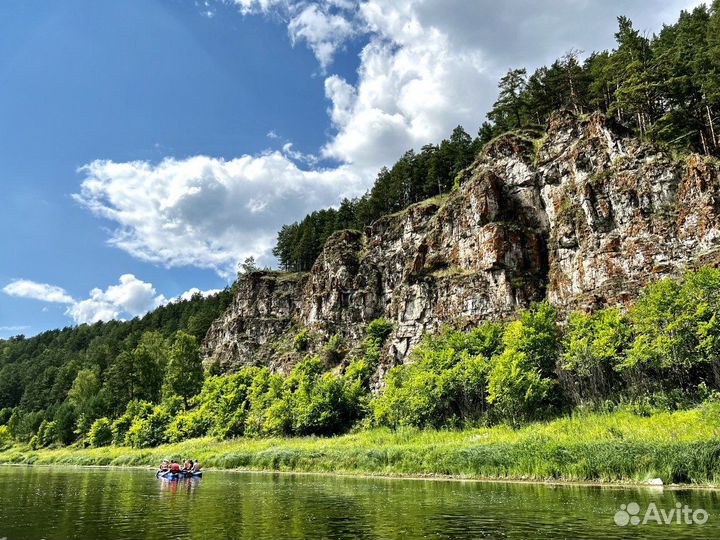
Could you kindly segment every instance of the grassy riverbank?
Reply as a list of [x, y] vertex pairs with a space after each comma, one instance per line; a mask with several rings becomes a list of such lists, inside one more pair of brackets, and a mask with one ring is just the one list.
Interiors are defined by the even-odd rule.
[[219, 441], [209, 438], [193, 439], [181, 443], [145, 449], [123, 447], [46, 449], [35, 451], [15, 446], [0, 452], [0, 463], [130, 466], [154, 466], [164, 457], [189, 457], [200, 460], [205, 467], [235, 469], [398, 475], [443, 475], [478, 478], [620, 482], [640, 482], [659, 477], [666, 483], [720, 484], [720, 413], [715, 406], [643, 417], [629, 412], [578, 415], [548, 422], [531, 424], [516, 430], [503, 426], [460, 431], [432, 431], [376, 429], [332, 438], [268, 438]]

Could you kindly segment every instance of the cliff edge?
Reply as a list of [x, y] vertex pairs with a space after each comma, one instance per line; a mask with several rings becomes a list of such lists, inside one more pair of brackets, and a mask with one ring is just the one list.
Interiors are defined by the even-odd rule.
[[[720, 259], [720, 169], [717, 163], [696, 155], [679, 160], [610, 126], [601, 115], [579, 116], [563, 110], [552, 116], [541, 139], [525, 133], [509, 133], [489, 143], [471, 166], [458, 177], [453, 193], [418, 203], [401, 212], [381, 218], [363, 231], [342, 231], [330, 237], [310, 273], [253, 272], [240, 279], [234, 301], [223, 316], [212, 325], [202, 345], [206, 357], [227, 372], [247, 364], [267, 365], [282, 372], [308, 352], [317, 352], [335, 334], [346, 349], [360, 343], [367, 323], [382, 316], [396, 325], [383, 353], [383, 369], [402, 361], [425, 332], [433, 332], [446, 323], [469, 327], [482, 321], [507, 318], [534, 301], [546, 299], [564, 311], [630, 304], [645, 283], [675, 274], [690, 266], [717, 265]], [[307, 344], [293, 339], [303, 331]]]

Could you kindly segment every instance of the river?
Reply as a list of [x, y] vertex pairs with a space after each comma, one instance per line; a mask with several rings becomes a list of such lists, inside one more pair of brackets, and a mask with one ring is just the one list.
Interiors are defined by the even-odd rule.
[[[27, 467], [0, 467], [0, 539], [113, 539], [318, 538], [356, 539], [392, 538], [720, 538], [720, 493], [706, 490], [680, 490], [458, 481], [384, 479], [334, 476], [209, 471], [203, 479], [171, 482], [156, 479], [151, 470]], [[659, 524], [652, 518], [644, 524], [618, 526], [614, 520], [622, 505], [632, 511], [639, 509], [635, 516], [621, 512], [618, 519], [636, 517], [641, 521], [652, 504], [674, 523]], [[696, 523], [676, 523], [677, 505], [708, 514], [695, 513]], [[680, 519], [694, 520], [689, 510]]]

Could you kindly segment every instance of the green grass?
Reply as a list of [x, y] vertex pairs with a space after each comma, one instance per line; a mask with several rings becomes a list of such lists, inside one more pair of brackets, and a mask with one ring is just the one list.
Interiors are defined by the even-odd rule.
[[434, 431], [374, 429], [337, 437], [239, 439], [224, 441], [205, 438], [149, 449], [135, 449], [124, 447], [47, 449], [36, 451], [15, 447], [0, 452], [0, 463], [131, 466], [156, 466], [162, 458], [187, 457], [199, 460], [205, 467], [284, 471], [323, 472], [381, 475], [445, 475], [468, 478], [617, 482], [640, 482], [659, 477], [666, 483], [716, 484], [720, 478], [720, 413], [714, 406], [644, 417], [628, 412], [577, 415], [552, 421], [532, 424], [516, 430], [503, 426], [457, 431]]

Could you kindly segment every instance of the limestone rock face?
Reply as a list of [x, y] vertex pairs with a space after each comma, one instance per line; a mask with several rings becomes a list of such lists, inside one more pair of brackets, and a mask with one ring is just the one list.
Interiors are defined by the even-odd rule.
[[307, 278], [306, 274], [281, 275], [273, 272], [253, 272], [237, 282], [236, 293], [232, 303], [220, 319], [216, 320], [211, 326], [203, 343], [203, 349], [218, 365], [224, 371], [230, 371], [239, 365], [272, 365], [277, 368], [282, 362], [277, 346], [278, 339], [289, 331], [299, 316], [301, 303]]
[[[381, 218], [363, 231], [343, 231], [331, 236], [310, 273], [255, 272], [239, 280], [235, 300], [225, 314], [212, 325], [203, 344], [205, 354], [226, 370], [249, 364], [264, 364], [283, 371], [305, 354], [318, 351], [331, 335], [339, 335], [348, 348], [362, 341], [367, 323], [382, 316], [396, 325], [384, 352], [383, 370], [403, 360], [425, 332], [437, 331], [445, 323], [463, 326], [510, 317], [532, 302], [546, 298], [564, 311], [631, 303], [646, 282], [681, 272], [687, 266], [720, 263], [720, 177], [718, 166], [696, 155], [680, 162], [608, 125], [600, 114], [581, 118], [565, 111], [551, 117], [544, 137], [534, 140], [522, 134], [506, 134], [486, 147], [451, 194], [418, 203], [401, 212]], [[292, 346], [292, 337], [304, 329], [313, 337], [306, 351]]]

